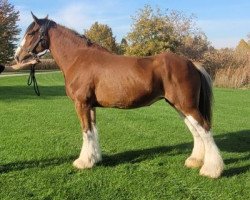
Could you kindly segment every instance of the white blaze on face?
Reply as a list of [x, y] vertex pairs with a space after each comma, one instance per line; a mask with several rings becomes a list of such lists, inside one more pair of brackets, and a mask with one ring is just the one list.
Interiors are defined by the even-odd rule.
[[23, 47], [26, 41], [26, 35], [25, 35], [22, 40], [20, 44], [16, 50], [15, 54], [15, 58], [16, 57], [19, 55], [22, 48], [22, 45]]

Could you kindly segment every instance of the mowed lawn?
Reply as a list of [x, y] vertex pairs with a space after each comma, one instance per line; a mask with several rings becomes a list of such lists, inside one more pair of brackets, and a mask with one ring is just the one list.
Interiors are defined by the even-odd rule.
[[27, 76], [11, 77], [0, 77], [0, 199], [87, 199], [94, 199], [98, 200], [107, 199], [153, 199], [226, 199], [250, 199], [250, 90], [214, 89], [215, 101], [213, 127], [215, 139], [222, 152], [225, 163], [225, 170], [222, 177], [216, 180], [199, 176], [199, 171], [195, 169], [187, 169], [184, 165], [185, 159], [190, 155], [192, 148], [192, 139], [191, 135], [178, 115], [165, 101], [158, 102], [150, 107], [131, 110], [105, 109], [101, 108], [97, 109], [97, 124], [100, 135], [100, 142], [103, 154], [103, 162], [92, 169], [80, 171], [73, 168], [72, 162], [78, 157], [82, 143], [81, 129], [75, 112], [73, 103], [65, 94], [63, 77], [61, 73], [36, 75], [40, 88], [41, 96], [37, 98], [32, 87], [26, 86]]

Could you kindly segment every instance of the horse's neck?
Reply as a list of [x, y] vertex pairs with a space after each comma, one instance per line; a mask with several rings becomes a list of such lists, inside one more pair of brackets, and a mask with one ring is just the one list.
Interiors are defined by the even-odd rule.
[[82, 39], [75, 35], [74, 34], [74, 33], [59, 25], [57, 27], [50, 30], [49, 29], [50, 45], [50, 50], [53, 57], [60, 68], [64, 73], [64, 75], [76, 58], [75, 55], [76, 55], [76, 51], [80, 48], [88, 48], [84, 45], [84, 41], [79, 41]]

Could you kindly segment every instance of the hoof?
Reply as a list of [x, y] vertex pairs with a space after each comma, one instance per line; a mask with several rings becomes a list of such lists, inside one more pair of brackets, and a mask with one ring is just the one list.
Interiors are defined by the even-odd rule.
[[88, 163], [78, 158], [79, 159], [77, 159], [73, 162], [73, 166], [78, 169], [82, 169], [91, 168], [95, 165], [92, 163]]
[[185, 162], [185, 166], [188, 168], [200, 168], [203, 164], [203, 160], [200, 160], [193, 157], [188, 157], [190, 158], [187, 158]]
[[202, 168], [201, 168], [199, 173], [201, 176], [205, 176], [211, 178], [219, 178], [221, 175], [223, 171], [224, 166], [223, 162], [217, 165], [211, 166], [210, 167], [206, 166], [203, 165]]

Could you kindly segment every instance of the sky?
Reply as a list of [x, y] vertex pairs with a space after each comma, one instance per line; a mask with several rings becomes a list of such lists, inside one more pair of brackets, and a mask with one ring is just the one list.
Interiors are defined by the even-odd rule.
[[196, 15], [196, 24], [207, 36], [212, 45], [217, 48], [231, 47], [234, 48], [241, 39], [245, 39], [250, 32], [250, 0], [175, 0], [94, 0], [13, 0], [8, 0], [20, 13], [20, 21], [17, 23], [22, 30], [20, 37], [22, 37], [23, 32], [32, 21], [32, 18], [30, 12], [31, 11], [39, 18], [43, 18], [48, 14], [50, 19], [54, 20], [56, 22], [82, 33], [87, 29], [95, 22], [106, 24], [112, 28], [114, 36], [115, 36], [118, 43], [129, 32], [132, 22], [131, 16], [134, 16], [138, 10], [144, 7], [144, 5], [151, 5], [153, 8], [158, 7], [162, 10], [176, 10], [184, 12], [184, 14], [188, 16], [192, 14]]

